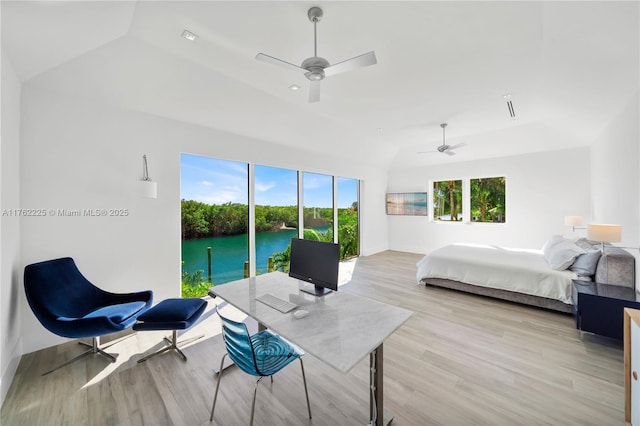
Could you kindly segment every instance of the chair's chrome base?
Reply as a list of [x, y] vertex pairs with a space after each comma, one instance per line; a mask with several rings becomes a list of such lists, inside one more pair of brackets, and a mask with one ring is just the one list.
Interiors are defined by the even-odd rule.
[[[106, 352], [99, 347], [99, 337], [92, 337], [92, 344], [88, 344], [84, 342], [80, 341], [78, 343], [87, 347], [90, 349], [56, 367], [42, 374], [44, 376], [49, 374], [78, 360], [86, 356], [94, 354], [99, 354], [109, 359], [112, 363], [116, 363], [116, 357]], [[110, 346], [123, 339], [117, 339], [117, 341], [108, 346], [105, 347], [105, 349]], [[126, 338], [131, 336], [125, 336]]]
[[[225, 353], [222, 358], [218, 375], [210, 417], [210, 422], [213, 420], [214, 412], [216, 404], [219, 387], [222, 375], [224, 369], [223, 367], [225, 358], [229, 353]], [[310, 407], [309, 399], [304, 368], [302, 357], [299, 357], [301, 368], [304, 387], [308, 411], [309, 419], [313, 418], [312, 417]], [[257, 380], [255, 385], [251, 409], [250, 420], [250, 426], [254, 425], [253, 424], [254, 414], [256, 398], [258, 386], [260, 382], [265, 376], [260, 376]], [[270, 375], [271, 383], [273, 383], [273, 376]]]
[[204, 337], [204, 334], [190, 338], [180, 342], [177, 341], [177, 330], [173, 330], [172, 334], [172, 338], [164, 337], [164, 341], [169, 345], [163, 348], [158, 351], [144, 357], [137, 362], [141, 363], [152, 357], [173, 349], [175, 350], [180, 357], [186, 362], [188, 357], [184, 354], [178, 346], [178, 343], [183, 344], [187, 344], [194, 341]]

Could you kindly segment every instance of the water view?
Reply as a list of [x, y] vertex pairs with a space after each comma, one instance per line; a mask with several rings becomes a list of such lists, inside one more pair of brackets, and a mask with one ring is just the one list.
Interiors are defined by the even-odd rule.
[[[206, 280], [207, 270], [207, 247], [212, 247], [212, 279], [215, 284], [220, 284], [243, 278], [244, 262], [248, 260], [248, 234], [225, 236], [182, 241], [182, 248], [183, 270], [192, 272], [198, 270], [204, 270], [203, 276]], [[256, 250], [257, 254], [256, 269], [257, 274], [266, 273], [268, 258], [274, 253], [284, 251], [292, 238], [297, 237], [297, 229], [271, 232], [256, 233]]]

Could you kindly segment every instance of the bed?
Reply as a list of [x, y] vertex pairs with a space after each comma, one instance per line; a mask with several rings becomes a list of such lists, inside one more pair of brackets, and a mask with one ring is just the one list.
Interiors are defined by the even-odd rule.
[[606, 256], [602, 256], [597, 243], [584, 240], [575, 242], [554, 235], [541, 250], [531, 249], [516, 249], [476, 244], [452, 244], [433, 251], [421, 259], [417, 264], [417, 281], [422, 284], [459, 290], [568, 313], [572, 312], [572, 280], [579, 279], [622, 285], [635, 288], [635, 258], [624, 250], [610, 246], [605, 249]]

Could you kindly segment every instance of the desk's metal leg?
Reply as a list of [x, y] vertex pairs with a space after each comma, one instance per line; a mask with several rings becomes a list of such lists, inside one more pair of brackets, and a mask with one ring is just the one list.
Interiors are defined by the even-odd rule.
[[370, 396], [370, 425], [381, 426], [385, 425], [384, 418], [383, 395], [383, 344], [381, 343], [370, 355], [370, 367], [371, 371], [370, 378], [370, 385], [371, 389]]
[[386, 426], [390, 424], [394, 417], [393, 413], [384, 409], [383, 386], [383, 344], [380, 344], [370, 355], [370, 415], [369, 426]]

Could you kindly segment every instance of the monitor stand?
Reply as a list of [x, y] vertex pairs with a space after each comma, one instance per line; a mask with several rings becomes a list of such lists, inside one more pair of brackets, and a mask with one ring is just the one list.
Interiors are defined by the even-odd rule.
[[299, 280], [299, 290], [308, 293], [312, 294], [316, 296], [323, 296], [332, 292], [333, 290], [320, 286], [318, 286], [308, 283]]

